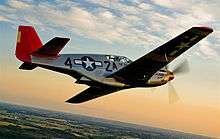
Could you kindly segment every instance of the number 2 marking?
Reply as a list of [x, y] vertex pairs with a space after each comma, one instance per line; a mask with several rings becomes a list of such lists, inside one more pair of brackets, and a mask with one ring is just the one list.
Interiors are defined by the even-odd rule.
[[105, 64], [107, 64], [106, 69], [106, 71], [111, 72], [114, 70], [117, 70], [118, 69], [116, 64], [115, 63], [114, 61], [112, 64], [112, 68], [110, 70], [111, 64], [111, 62], [109, 61], [104, 61]]
[[113, 70], [109, 69], [111, 64], [109, 61], [104, 61], [105, 64], [107, 64], [106, 69], [106, 71], [113, 72], [111, 71]]

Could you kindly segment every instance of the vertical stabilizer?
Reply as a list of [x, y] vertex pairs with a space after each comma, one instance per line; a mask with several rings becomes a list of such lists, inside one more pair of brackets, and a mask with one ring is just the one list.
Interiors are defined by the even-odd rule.
[[18, 29], [17, 41], [16, 48], [16, 57], [20, 60], [24, 62], [32, 63], [31, 62], [31, 53], [32, 53], [37, 50], [43, 46], [42, 43], [35, 30], [32, 26], [19, 26]]

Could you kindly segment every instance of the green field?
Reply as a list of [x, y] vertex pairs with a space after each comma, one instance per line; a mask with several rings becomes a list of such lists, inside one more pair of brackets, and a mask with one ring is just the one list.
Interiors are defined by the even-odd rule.
[[0, 139], [63, 139], [124, 139], [136, 139], [140, 138], [147, 139], [165, 139], [169, 138], [176, 139], [206, 139], [210, 137], [207, 137], [195, 135], [174, 131], [156, 128], [129, 124], [97, 118], [58, 112], [51, 111], [21, 106], [8, 104], [4, 103], [0, 103]]

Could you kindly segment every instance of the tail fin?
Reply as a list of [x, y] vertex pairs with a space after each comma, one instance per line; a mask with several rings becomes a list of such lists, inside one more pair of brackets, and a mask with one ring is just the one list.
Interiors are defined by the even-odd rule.
[[19, 26], [18, 29], [17, 41], [16, 48], [16, 57], [20, 60], [24, 62], [32, 63], [31, 62], [31, 54], [43, 46], [42, 43], [35, 30], [32, 26]]

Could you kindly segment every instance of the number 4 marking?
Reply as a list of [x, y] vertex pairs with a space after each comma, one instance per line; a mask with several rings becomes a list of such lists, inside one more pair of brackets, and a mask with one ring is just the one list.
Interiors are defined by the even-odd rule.
[[68, 57], [65, 62], [64, 65], [66, 66], [70, 66], [68, 67], [72, 68], [72, 63], [70, 58]]

